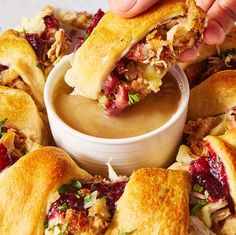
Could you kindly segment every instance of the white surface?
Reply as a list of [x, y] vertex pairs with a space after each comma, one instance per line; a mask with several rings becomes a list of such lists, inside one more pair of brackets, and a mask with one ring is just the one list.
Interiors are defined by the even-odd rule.
[[104, 10], [108, 10], [108, 0], [0, 0], [0, 32], [6, 29], [14, 27], [20, 25], [21, 19], [22, 16], [31, 17], [38, 13], [45, 5], [51, 5], [58, 8], [65, 10], [78, 11], [84, 11], [82, 10], [88, 11], [94, 13], [100, 8]]
[[168, 122], [158, 129], [155, 130], [146, 134], [135, 137], [119, 139], [110, 139], [93, 137], [79, 132], [73, 129], [63, 122], [56, 113], [53, 106], [53, 96], [58, 82], [70, 66], [69, 61], [70, 55], [63, 58], [54, 68], [51, 72], [48, 78], [45, 86], [44, 97], [51, 129], [55, 141], [58, 146], [64, 149], [72, 155], [82, 168], [94, 174], [100, 174], [105, 176], [107, 172], [107, 168], [105, 164], [112, 155], [112, 161], [111, 163], [116, 172], [122, 175], [130, 175], [132, 171], [143, 167], [165, 167], [174, 161], [176, 154], [182, 135], [186, 117], [189, 94], [189, 87], [187, 79], [184, 73], [177, 66], [171, 71], [179, 84], [182, 93], [182, 97], [177, 111]]

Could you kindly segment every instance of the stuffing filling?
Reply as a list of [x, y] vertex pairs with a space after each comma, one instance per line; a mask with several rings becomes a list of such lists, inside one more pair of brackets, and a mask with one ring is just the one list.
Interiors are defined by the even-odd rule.
[[20, 30], [19, 35], [27, 40], [30, 44], [34, 50], [36, 54], [39, 61], [39, 66], [47, 76], [55, 64], [59, 62], [59, 61], [64, 55], [68, 54], [68, 49], [70, 41], [69, 37], [66, 34], [64, 30], [60, 26], [59, 22], [55, 16], [54, 10], [50, 7], [46, 7], [39, 15], [34, 18], [30, 20], [23, 18], [21, 32]]
[[5, 169], [10, 166], [14, 164], [17, 160], [27, 152], [26, 141], [26, 139], [24, 135], [19, 131], [13, 128], [10, 128], [5, 125], [7, 118], [6, 118], [0, 121], [0, 138], [1, 136], [0, 143], [0, 173]]
[[211, 148], [208, 143], [204, 143], [205, 150], [205, 154], [200, 156], [193, 154], [189, 148], [183, 145], [177, 156], [177, 163], [173, 164], [172, 169], [185, 170], [190, 172], [192, 184], [192, 190], [190, 196], [190, 210], [191, 214], [189, 235], [207, 234], [205, 235], [221, 234], [228, 235], [232, 233], [223, 233], [219, 232], [225, 230], [229, 220], [231, 219], [235, 212], [234, 209], [234, 204], [230, 194], [228, 181], [224, 165], [220, 158]]
[[208, 134], [215, 135], [221, 135], [225, 133], [225, 132], [233, 129], [236, 128], [236, 107], [233, 107], [224, 114], [213, 117], [203, 118], [198, 119], [194, 121], [191, 120], [187, 122], [184, 129], [185, 139], [184, 137], [184, 142], [191, 150], [191, 152], [197, 155], [201, 155], [204, 154], [204, 143], [203, 138], [207, 136]]
[[59, 188], [57, 193], [53, 194], [49, 201], [48, 211], [45, 223], [45, 235], [60, 234], [68, 234], [72, 235], [83, 234], [98, 234], [96, 235], [104, 234], [104, 232], [108, 226], [115, 211], [115, 205], [123, 193], [127, 180], [122, 180], [114, 182], [106, 181], [98, 177], [89, 182], [72, 181], [71, 184], [64, 185], [60, 188]]

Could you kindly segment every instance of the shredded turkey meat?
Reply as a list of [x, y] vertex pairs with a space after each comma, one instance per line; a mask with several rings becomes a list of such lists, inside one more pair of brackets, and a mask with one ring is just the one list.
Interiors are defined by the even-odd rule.
[[185, 124], [184, 132], [186, 135], [186, 142], [187, 146], [189, 146], [192, 152], [200, 156], [202, 156], [201, 155], [203, 151], [203, 143], [204, 143], [203, 139], [206, 135], [210, 133], [210, 131], [213, 127], [214, 123], [214, 118], [212, 117], [211, 117], [203, 119], [201, 118], [195, 121], [188, 121], [186, 125]]

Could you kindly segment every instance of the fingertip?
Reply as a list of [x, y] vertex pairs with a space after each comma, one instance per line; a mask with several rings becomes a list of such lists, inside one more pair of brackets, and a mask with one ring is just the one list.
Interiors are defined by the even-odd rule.
[[120, 1], [114, 0], [109, 0], [110, 5], [110, 9], [116, 14], [120, 16], [125, 18], [129, 18], [134, 16], [138, 13], [132, 11], [132, 9], [135, 5], [137, 2], [137, 0], [118, 0]]
[[192, 61], [197, 59], [197, 50], [193, 48], [189, 48], [191, 49], [188, 49], [180, 54], [180, 55], [178, 59], [180, 62], [185, 62]]
[[208, 44], [221, 44], [224, 40], [225, 36], [225, 32], [221, 25], [216, 21], [214, 20], [210, 20], [204, 34], [204, 41]]

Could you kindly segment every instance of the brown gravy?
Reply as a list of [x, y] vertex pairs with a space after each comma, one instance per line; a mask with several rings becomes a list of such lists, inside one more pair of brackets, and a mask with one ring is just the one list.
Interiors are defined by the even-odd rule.
[[163, 83], [159, 92], [149, 96], [144, 100], [130, 107], [121, 115], [117, 117], [105, 117], [102, 112], [102, 110], [98, 105], [97, 101], [91, 100], [81, 96], [73, 96], [69, 95], [73, 90], [69, 87], [68, 87], [62, 78], [57, 87], [54, 97], [54, 105], [56, 112], [61, 119], [71, 127], [74, 129], [89, 135], [105, 138], [123, 138], [137, 136], [151, 131], [161, 126], [168, 121], [177, 110], [181, 97], [180, 89], [176, 81], [172, 76], [168, 74], [163, 79]]

